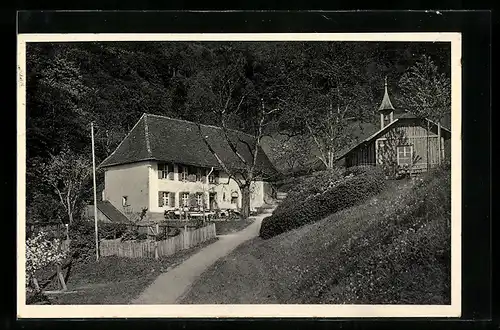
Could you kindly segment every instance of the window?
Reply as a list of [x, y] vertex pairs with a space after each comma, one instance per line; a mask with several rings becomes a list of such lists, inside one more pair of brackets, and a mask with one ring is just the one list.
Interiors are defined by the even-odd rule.
[[159, 193], [158, 206], [160, 207], [164, 207], [166, 206], [171, 207], [175, 207], [175, 194], [174, 192], [170, 192], [160, 191]]
[[199, 207], [203, 207], [203, 193], [197, 193], [196, 198], [197, 206]]
[[186, 166], [179, 166], [179, 180], [182, 181], [186, 181], [188, 180], [189, 172], [189, 168]]
[[214, 184], [218, 183], [218, 178], [219, 174], [218, 171], [214, 171], [210, 174], [209, 179], [209, 183]]
[[398, 165], [409, 165], [412, 163], [413, 151], [413, 147], [411, 146], [398, 146], [397, 149], [397, 159]]
[[158, 178], [161, 179], [168, 179], [173, 180], [174, 176], [174, 171], [173, 166], [172, 164], [164, 163], [159, 163], [158, 166]]
[[188, 207], [189, 205], [189, 193], [185, 192], [181, 194], [181, 199], [183, 208], [184, 207]]
[[169, 194], [168, 192], [164, 192], [160, 191], [159, 194], [159, 207], [169, 206], [168, 205], [168, 200]]
[[122, 199], [122, 206], [124, 207], [128, 206], [128, 196], [123, 196]]
[[231, 204], [237, 204], [238, 202], [238, 198], [239, 196], [237, 192], [235, 191], [234, 190], [231, 194]]
[[203, 169], [201, 168], [197, 168], [196, 173], [196, 181], [202, 181], [203, 171]]

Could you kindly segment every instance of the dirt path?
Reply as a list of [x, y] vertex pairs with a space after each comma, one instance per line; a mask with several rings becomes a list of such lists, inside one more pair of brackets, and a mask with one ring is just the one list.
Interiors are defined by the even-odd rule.
[[267, 212], [255, 217], [255, 221], [245, 229], [233, 234], [219, 236], [219, 240], [203, 249], [173, 269], [160, 275], [139, 297], [131, 302], [131, 304], [175, 304], [188, 291], [193, 283], [203, 272], [220, 258], [225, 256], [245, 241], [258, 236], [262, 220], [272, 212], [272, 209]]

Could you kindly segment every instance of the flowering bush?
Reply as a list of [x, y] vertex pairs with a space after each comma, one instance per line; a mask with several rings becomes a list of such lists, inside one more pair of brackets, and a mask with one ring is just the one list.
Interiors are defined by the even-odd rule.
[[38, 234], [26, 240], [26, 287], [30, 290], [30, 285], [37, 271], [51, 264], [61, 264], [64, 259], [66, 258], [67, 254], [65, 250], [60, 249], [61, 240], [57, 239], [49, 240], [44, 232], [39, 232]]

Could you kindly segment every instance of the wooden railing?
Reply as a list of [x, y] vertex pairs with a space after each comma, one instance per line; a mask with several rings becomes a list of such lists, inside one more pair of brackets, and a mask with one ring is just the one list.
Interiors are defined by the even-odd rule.
[[153, 241], [149, 240], [141, 242], [133, 241], [107, 240], [101, 240], [99, 248], [101, 257], [115, 255], [123, 257], [136, 258], [158, 258], [162, 256], [167, 256], [172, 255], [182, 250], [188, 249], [207, 241], [216, 237], [215, 223], [212, 223], [204, 227], [190, 231], [184, 231], [177, 236], [161, 241]]

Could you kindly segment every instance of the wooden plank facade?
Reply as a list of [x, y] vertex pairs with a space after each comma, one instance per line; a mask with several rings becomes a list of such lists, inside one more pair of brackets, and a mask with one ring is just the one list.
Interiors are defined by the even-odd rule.
[[440, 160], [439, 153], [440, 151], [442, 161], [450, 157], [449, 150], [445, 146], [450, 134], [442, 133], [441, 140], [441, 152], [439, 149], [437, 129], [435, 125], [429, 125], [429, 130], [426, 126], [425, 120], [413, 119], [399, 119], [384, 131], [383, 130], [364, 143], [360, 144], [352, 150], [346, 156], [346, 166], [397, 164], [399, 165], [398, 152], [403, 146], [407, 146], [411, 153], [411, 165], [409, 165], [411, 172], [421, 172], [438, 165]]
[[[438, 133], [438, 125], [427, 119], [421, 119], [401, 109], [394, 108], [388, 94], [386, 78], [383, 100], [378, 110], [380, 117], [380, 130], [351, 149], [338, 159], [345, 158], [346, 167], [365, 165], [388, 165], [400, 169], [404, 168], [411, 173], [425, 171], [437, 165], [442, 161], [450, 158], [450, 148], [449, 141], [451, 137], [451, 130], [442, 127]], [[439, 137], [442, 143], [438, 142]]]

